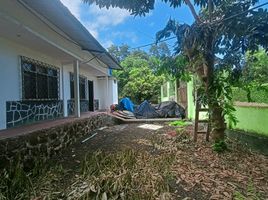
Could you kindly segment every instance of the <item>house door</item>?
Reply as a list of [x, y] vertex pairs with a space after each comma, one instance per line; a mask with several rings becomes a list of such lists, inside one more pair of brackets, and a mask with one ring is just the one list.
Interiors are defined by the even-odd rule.
[[94, 111], [94, 88], [93, 81], [88, 80], [88, 92], [89, 106], [89, 111]]
[[186, 110], [187, 108], [187, 83], [184, 82], [180, 82], [180, 87], [178, 89], [178, 103], [184, 107]]

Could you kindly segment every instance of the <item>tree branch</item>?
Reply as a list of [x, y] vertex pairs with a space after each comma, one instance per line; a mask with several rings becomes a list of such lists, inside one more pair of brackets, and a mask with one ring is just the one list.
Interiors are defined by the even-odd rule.
[[189, 1], [191, 0], [185, 0], [186, 5], [188, 6], [191, 12], [195, 19], [198, 23], [201, 23], [201, 21], [195, 10], [193, 4]]
[[212, 19], [213, 3], [212, 0], [208, 0], [208, 5], [209, 17], [210, 23]]

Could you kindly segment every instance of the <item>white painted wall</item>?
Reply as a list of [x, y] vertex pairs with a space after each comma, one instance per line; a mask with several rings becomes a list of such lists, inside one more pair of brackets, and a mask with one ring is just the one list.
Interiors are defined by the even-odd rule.
[[[13, 42], [6, 39], [0, 37], [0, 129], [6, 129], [6, 101], [17, 101], [21, 100], [21, 71], [20, 67], [19, 58], [21, 55], [29, 57], [55, 66], [60, 68], [60, 62], [53, 58], [48, 56], [19, 45]], [[62, 96], [62, 92], [60, 89], [60, 96]]]
[[[103, 77], [105, 78], [98, 79], [98, 86], [100, 98], [100, 109], [109, 109], [111, 104], [118, 104], [118, 88], [117, 81], [113, 81], [116, 79], [113, 77], [109, 77], [107, 80], [107, 77]], [[107, 81], [108, 79], [108, 83], [107, 85]], [[107, 89], [108, 87], [108, 91]]]
[[108, 109], [107, 104], [108, 104], [107, 99], [107, 82], [106, 78], [99, 78], [101, 79], [97, 79], [97, 85], [96, 89], [98, 90], [98, 97], [100, 97], [95, 99], [99, 99], [99, 105], [100, 109]]
[[[85, 51], [81, 51], [81, 48], [71, 43], [53, 31], [46, 24], [29, 12], [15, 1], [0, 1], [0, 22], [1, 26], [0, 33], [0, 130], [6, 128], [6, 101], [16, 101], [21, 100], [21, 82], [19, 56], [21, 55], [53, 65], [57, 67], [61, 70], [60, 79], [60, 97], [64, 102], [64, 108], [65, 116], [67, 116], [67, 100], [70, 99], [70, 87], [69, 72], [73, 72], [73, 68], [72, 64], [63, 64], [65, 63], [74, 60], [75, 58], [81, 61], [91, 59], [92, 55]], [[94, 99], [99, 99], [100, 103], [100, 109], [105, 109], [109, 107], [110, 102], [115, 102], [117, 92], [114, 96], [115, 89], [113, 84], [110, 88], [112, 94], [108, 99], [107, 80], [98, 80], [95, 73], [100, 73], [101, 76], [108, 74], [105, 65], [101, 64], [94, 59], [90, 62], [91, 68], [80, 68], [80, 74], [87, 77], [88, 80], [93, 80], [94, 84]]]
[[115, 78], [111, 77], [109, 79], [109, 100], [108, 105], [117, 104], [118, 104], [118, 89], [117, 80]]

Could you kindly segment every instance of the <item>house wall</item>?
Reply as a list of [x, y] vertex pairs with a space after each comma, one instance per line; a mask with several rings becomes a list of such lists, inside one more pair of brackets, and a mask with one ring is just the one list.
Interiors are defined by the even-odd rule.
[[109, 106], [113, 104], [118, 104], [118, 91], [117, 80], [114, 78], [109, 78], [108, 83], [109, 84], [108, 93], [109, 98], [108, 105]]
[[109, 98], [108, 94], [107, 87], [108, 86], [106, 77], [101, 77], [103, 78], [98, 78], [97, 81], [98, 86], [99, 90], [98, 94], [99, 96], [99, 103], [100, 109], [107, 109], [109, 108], [108, 103], [108, 96]]
[[[20, 65], [20, 54], [40, 61], [45, 62], [57, 67], [60, 67], [60, 62], [53, 58], [19, 45], [13, 42], [3, 38], [0, 38], [0, 73], [0, 92], [1, 90], [0, 99], [0, 129], [6, 129], [6, 101], [21, 101], [21, 77], [20, 72], [21, 74]], [[60, 89], [60, 97], [62, 97], [62, 92]], [[61, 77], [60, 80], [61, 82]]]
[[[194, 82], [193, 77], [187, 84], [187, 102], [188, 110], [187, 108], [188, 119], [194, 120], [195, 118], [195, 111], [196, 109], [194, 95]], [[208, 113], [206, 112], [200, 112], [199, 115], [199, 119], [207, 119], [208, 117]]]
[[[60, 100], [59, 104], [53, 105], [53, 110], [55, 106], [62, 110], [62, 113], [59, 113], [60, 116], [68, 116], [67, 104], [70, 99], [70, 79], [69, 72], [73, 72], [73, 66], [71, 62], [74, 60], [82, 61], [91, 59], [93, 57], [88, 51], [82, 51], [80, 47], [64, 38], [65, 33], [58, 29], [41, 17], [41, 19], [34, 14], [30, 12], [22, 6], [16, 1], [0, 1], [0, 22], [1, 26], [0, 33], [0, 130], [7, 128], [6, 123], [9, 116], [6, 112], [7, 101], [11, 101], [9, 107], [11, 108], [28, 106], [28, 110], [36, 109], [36, 105], [22, 105], [21, 99], [22, 95], [21, 81], [20, 56], [25, 56], [54, 66], [60, 69], [59, 87], [60, 91]], [[94, 98], [99, 100], [101, 104], [100, 109], [107, 108], [108, 100], [114, 98], [114, 96], [107, 98], [107, 84], [97, 79], [97, 76], [103, 76], [108, 74], [108, 70], [103, 63], [94, 59], [88, 64], [84, 64], [80, 69], [80, 74], [93, 81], [94, 85]], [[88, 91], [86, 88], [86, 98]], [[16, 110], [14, 110], [13, 117], [15, 114]], [[40, 106], [45, 109], [43, 105]]]
[[[169, 81], [165, 82], [161, 87], [161, 102], [168, 101], [176, 101], [177, 103], [177, 86], [176, 81]], [[170, 92], [170, 90], [172, 86], [175, 88], [173, 96]], [[166, 84], [167, 93], [166, 91], [166, 97], [164, 94], [164, 88]]]

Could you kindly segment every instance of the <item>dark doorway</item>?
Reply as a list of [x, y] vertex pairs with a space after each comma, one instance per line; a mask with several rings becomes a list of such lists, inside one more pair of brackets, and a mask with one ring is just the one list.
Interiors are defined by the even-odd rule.
[[89, 104], [89, 111], [94, 111], [94, 88], [93, 81], [90, 81], [89, 79], [88, 84], [88, 90]]

